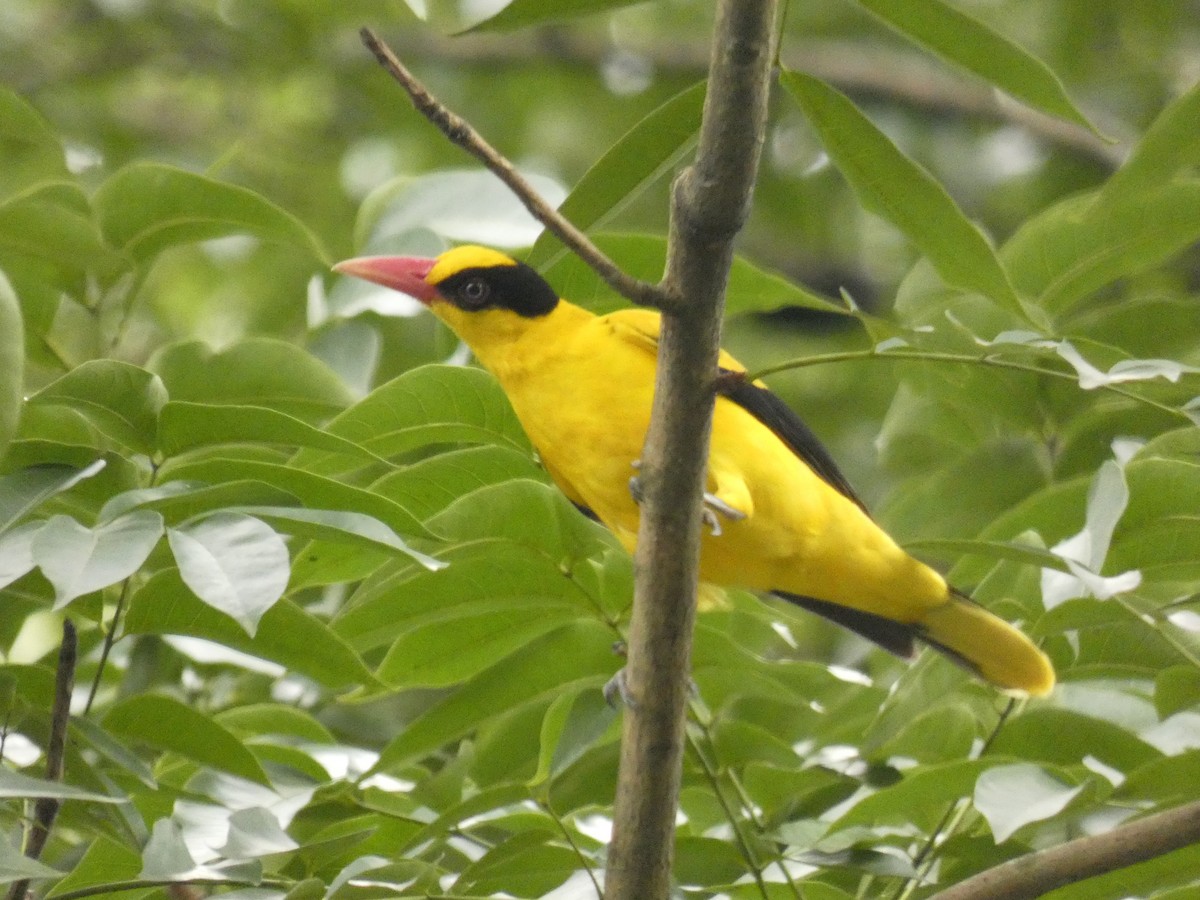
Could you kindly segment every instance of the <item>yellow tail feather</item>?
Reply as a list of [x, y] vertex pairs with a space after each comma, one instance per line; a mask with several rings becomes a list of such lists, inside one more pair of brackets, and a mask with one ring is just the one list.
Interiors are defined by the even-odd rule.
[[1048, 657], [1017, 629], [970, 600], [952, 594], [949, 602], [930, 609], [920, 623], [922, 639], [958, 657], [983, 678], [1000, 688], [1040, 696], [1048, 695], [1055, 683], [1055, 674]]

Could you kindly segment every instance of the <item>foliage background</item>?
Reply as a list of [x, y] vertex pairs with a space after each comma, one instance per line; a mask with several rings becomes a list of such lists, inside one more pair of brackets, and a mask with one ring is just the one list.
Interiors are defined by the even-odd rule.
[[[611, 799], [619, 716], [600, 700], [629, 602], [629, 560], [550, 489], [494, 384], [475, 369], [425, 366], [465, 358], [449, 335], [403, 300], [331, 278], [328, 263], [360, 252], [433, 252], [457, 239], [528, 247], [537, 233], [510, 198], [430, 129], [360, 47], [357, 27], [376, 25], [435, 92], [531, 174], [631, 270], [658, 275], [670, 175], [686, 162], [697, 114], [710, 14], [707, 3], [573, 3], [593, 15], [563, 19], [561, 3], [517, 2], [470, 36], [446, 36], [496, 10], [483, 4], [428, 2], [425, 25], [403, 3], [140, 0], [14, 2], [0, 17], [0, 583], [0, 697], [5, 735], [0, 873], [50, 896], [106, 895], [118, 885], [200, 879], [227, 896], [594, 896]], [[780, 59], [846, 90], [874, 127], [799, 74], [776, 91], [764, 166], [731, 295], [727, 343], [753, 370], [795, 360], [769, 379], [827, 441], [891, 532], [1046, 643], [1063, 683], [1051, 699], [1013, 706], [936, 658], [903, 664], [785, 608], [733, 593], [700, 620], [678, 852], [679, 891], [686, 896], [920, 897], [994, 863], [1196, 797], [1200, 762], [1196, 374], [1200, 25], [1195, 4], [1003, 0], [960, 4], [931, 50], [910, 39], [944, 7], [929, 5], [901, 30], [883, 24], [909, 7], [900, 2], [794, 4], [788, 11]], [[43, 775], [62, 616], [80, 628], [78, 681], [62, 788], [18, 779]], [[1053, 897], [1188, 896], [1200, 862], [1189, 848]], [[531, 256], [566, 295], [602, 310], [619, 304], [592, 276], [541, 240]], [[69, 794], [39, 868], [18, 858], [30, 796]], [[981, 22], [1051, 66], [1086, 119], [1054, 100], [1053, 79], [1012, 66], [1007, 47], [980, 43]], [[1058, 123], [993, 97], [988, 78], [1059, 114]], [[916, 175], [894, 146], [927, 169], [962, 211]], [[997, 253], [961, 226], [976, 221]], [[414, 552], [451, 563], [430, 572]]]

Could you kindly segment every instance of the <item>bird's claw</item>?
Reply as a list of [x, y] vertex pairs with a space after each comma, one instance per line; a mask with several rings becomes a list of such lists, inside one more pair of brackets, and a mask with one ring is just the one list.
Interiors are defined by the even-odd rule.
[[712, 493], [706, 492], [703, 496], [704, 506], [702, 513], [702, 522], [709, 527], [712, 536], [720, 536], [723, 532], [718, 513], [731, 521], [740, 521], [746, 519], [746, 514], [726, 503]]
[[625, 668], [621, 667], [606, 683], [602, 690], [604, 698], [608, 705], [615, 709], [619, 703], [630, 709], [634, 709], [638, 706], [629, 689], [625, 675]]
[[[746, 514], [725, 502], [710, 492], [705, 492], [703, 498], [702, 523], [708, 527], [712, 536], [720, 536], [723, 532], [718, 514], [730, 521], [740, 521], [746, 519]], [[636, 474], [629, 479], [629, 487], [630, 493], [636, 504], [640, 505], [644, 499], [644, 492], [640, 476]], [[641, 469], [641, 459], [631, 461], [631, 467], [636, 471]]]

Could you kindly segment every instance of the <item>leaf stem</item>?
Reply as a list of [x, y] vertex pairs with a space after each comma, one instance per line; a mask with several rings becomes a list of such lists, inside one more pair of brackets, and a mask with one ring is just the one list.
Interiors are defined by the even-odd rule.
[[[825, 364], [853, 361], [898, 360], [975, 365], [1012, 370], [1078, 383], [1078, 377], [1069, 372], [1002, 358], [993, 354], [968, 354], [912, 349], [844, 351], [789, 360], [764, 367], [747, 376], [753, 380], [781, 372]], [[1181, 409], [1156, 401], [1113, 384], [1101, 384], [1100, 389], [1152, 407], [1171, 416], [1192, 423], [1191, 417]]]

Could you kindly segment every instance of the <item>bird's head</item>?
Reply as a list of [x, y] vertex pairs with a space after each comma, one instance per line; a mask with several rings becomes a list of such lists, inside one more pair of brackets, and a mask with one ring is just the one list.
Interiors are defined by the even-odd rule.
[[360, 278], [410, 295], [424, 304], [476, 350], [478, 338], [486, 334], [494, 338], [501, 333], [519, 330], [529, 321], [550, 314], [559, 303], [558, 295], [534, 269], [498, 251], [478, 246], [460, 246], [433, 258], [377, 256], [351, 259], [334, 265], [334, 271]]

